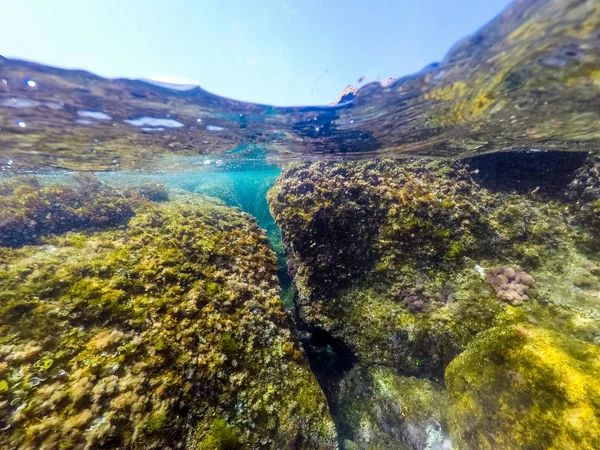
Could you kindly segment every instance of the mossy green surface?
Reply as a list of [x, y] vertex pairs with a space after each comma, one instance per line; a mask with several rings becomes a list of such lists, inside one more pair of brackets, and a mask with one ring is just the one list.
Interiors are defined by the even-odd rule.
[[[402, 303], [371, 288], [357, 288], [349, 290], [335, 299], [311, 308], [312, 313], [319, 313], [318, 324], [331, 331], [337, 337], [343, 338], [345, 343], [350, 346], [361, 362], [365, 364], [386, 364], [394, 366], [403, 374], [425, 376], [437, 379], [443, 379], [443, 370], [450, 361], [461, 352], [477, 333], [507, 319], [503, 315], [504, 308], [486, 288], [485, 283], [480, 281], [481, 289], [486, 295], [480, 298], [467, 291], [455, 291], [456, 294], [465, 296], [448, 304], [439, 302], [429, 305], [426, 312], [411, 312]], [[343, 317], [343, 324], [334, 318]]]
[[[347, 344], [364, 364], [391, 364], [405, 374], [442, 378], [445, 367], [479, 332], [510, 319], [507, 309], [486, 280], [485, 270], [500, 267], [521, 267], [542, 282], [528, 292], [531, 308], [539, 301], [570, 302], [553, 291], [560, 283], [562, 291], [574, 288], [572, 271], [583, 254], [576, 247], [583, 234], [573, 225], [565, 204], [544, 197], [491, 191], [474, 182], [465, 163], [427, 160], [379, 161], [295, 165], [285, 171], [269, 194], [272, 212], [281, 229], [299, 292], [298, 303], [301, 320], [323, 328]], [[591, 271], [597, 262], [595, 256], [588, 264]], [[593, 306], [593, 292], [589, 292], [589, 306]]]
[[[314, 298], [332, 296], [351, 285], [399, 278], [405, 273], [419, 271], [435, 279], [464, 266], [471, 261], [493, 259], [509, 263], [525, 259], [533, 252], [532, 247], [543, 257], [556, 250], [555, 245], [568, 230], [560, 216], [563, 206], [552, 202], [536, 203], [524, 196], [494, 193], [479, 186], [472, 178], [467, 166], [459, 162], [423, 160], [386, 160], [340, 163], [322, 163], [295, 165], [285, 170], [268, 196], [272, 212], [282, 231], [292, 263], [296, 263], [296, 282]], [[532, 259], [526, 268], [533, 267], [537, 261]]]
[[565, 334], [529, 325], [515, 325], [495, 328], [481, 334], [446, 370], [446, 381], [449, 394], [448, 420], [457, 449], [477, 449], [484, 450], [499, 449], [592, 450], [600, 447], [600, 347]]
[[90, 175], [81, 174], [74, 177], [74, 182], [68, 185], [64, 184], [42, 185], [40, 178], [30, 177], [19, 177], [0, 183], [0, 208], [5, 216], [0, 224], [0, 246], [17, 246], [37, 242], [41, 236], [80, 229], [102, 228], [124, 224], [133, 216], [136, 202]]
[[198, 447], [198, 450], [234, 450], [240, 447], [239, 441], [235, 432], [235, 431], [228, 426], [225, 420], [221, 419], [216, 419], [211, 425], [208, 433]]
[[[406, 160], [402, 161], [382, 161], [301, 164], [287, 168], [269, 194], [270, 207], [282, 233], [298, 291], [297, 306], [300, 321], [328, 332], [351, 350], [360, 367], [387, 366], [399, 376], [418, 376], [443, 384], [447, 367], [487, 330], [520, 325], [539, 327], [593, 345], [600, 344], [599, 257], [594, 244], [598, 227], [585, 219], [596, 192], [576, 185], [578, 179], [594, 186], [600, 185], [587, 169], [578, 174], [564, 192], [557, 188], [520, 193], [492, 189], [475, 181], [467, 164], [457, 161]], [[361, 423], [350, 421], [348, 436], [357, 431]], [[519, 273], [525, 284], [512, 280]], [[451, 432], [458, 433], [458, 418]], [[480, 450], [477, 444], [463, 447]], [[529, 448], [515, 446], [489, 448]], [[508, 299], [518, 298], [514, 306]], [[364, 374], [365, 385], [370, 375]]]
[[[248, 215], [194, 195], [174, 196], [173, 201], [153, 202], [136, 199], [133, 217], [121, 227], [62, 232], [40, 237], [36, 244], [18, 248], [0, 247], [0, 377], [7, 389], [0, 393], [0, 447], [14, 449], [137, 448], [142, 449], [197, 448], [211, 436], [224, 448], [232, 448], [233, 435], [241, 448], [335, 448], [335, 429], [324, 397], [291, 331], [291, 324], [279, 297], [275, 258], [262, 231]], [[217, 419], [226, 421], [227, 428], [214, 426]]]

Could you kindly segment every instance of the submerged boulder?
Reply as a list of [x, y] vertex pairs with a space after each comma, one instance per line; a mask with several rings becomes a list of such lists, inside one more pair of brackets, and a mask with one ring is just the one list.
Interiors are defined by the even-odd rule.
[[159, 449], [309, 448], [336, 449], [335, 429], [324, 396], [292, 332], [291, 324], [279, 297], [274, 254], [254, 220], [238, 210], [190, 195], [165, 202], [162, 193], [157, 204], [144, 199], [136, 200], [131, 218], [119, 227], [46, 234], [31, 245], [18, 248], [0, 247], [0, 447], [19, 449], [122, 448]]
[[583, 228], [591, 232], [583, 236], [584, 242], [592, 251], [597, 252], [600, 250], [600, 240], [598, 231], [600, 228], [600, 158], [596, 157], [591, 157], [576, 171], [575, 175], [567, 187], [564, 191], [565, 198], [570, 202], [569, 206], [578, 224]]
[[448, 421], [458, 448], [486, 450], [497, 449], [572, 449], [591, 450], [600, 448], [600, 347], [551, 330], [529, 326], [498, 327], [483, 333], [446, 369], [446, 384], [449, 392]]
[[349, 372], [341, 384], [340, 399], [338, 407], [338, 420], [341, 436], [352, 442], [357, 449], [442, 450], [449, 447], [449, 441], [444, 434], [445, 422], [444, 416], [446, 400], [446, 392], [441, 386], [428, 380], [411, 377], [400, 377], [392, 368], [381, 366], [375, 366], [367, 368], [356, 368]]
[[79, 174], [68, 184], [42, 184], [40, 179], [35, 177], [19, 177], [0, 183], [0, 208], [3, 212], [3, 216], [0, 220], [0, 246], [19, 246], [36, 242], [41, 236], [82, 229], [101, 228], [125, 224], [134, 214], [133, 208], [135, 201], [115, 189], [110, 187], [91, 175]]
[[[568, 335], [590, 345], [600, 343], [599, 257], [588, 244], [596, 231], [593, 227], [581, 225], [576, 202], [568, 199], [555, 186], [515, 192], [484, 184], [487, 178], [478, 172], [478, 181], [465, 162], [409, 159], [400, 162], [388, 160], [335, 163], [327, 162], [294, 165], [287, 168], [269, 194], [271, 211], [280, 227], [298, 292], [296, 301], [298, 321], [307, 328], [322, 330], [344, 346], [354, 356], [357, 367], [386, 366], [399, 377], [415, 376], [443, 383], [449, 365], [487, 330], [532, 325]], [[373, 428], [391, 442], [408, 439], [405, 430], [385, 425], [389, 420], [382, 415]], [[349, 445], [366, 446], [365, 441], [351, 437], [362, 435], [361, 420], [345, 420]], [[351, 374], [352, 385], [369, 386], [373, 375], [362, 369]], [[384, 411], [388, 401], [374, 395], [371, 411]], [[348, 388], [344, 379], [339, 392]], [[457, 433], [458, 419], [451, 431]], [[464, 448], [481, 448], [468, 444]], [[337, 404], [336, 396], [329, 399]]]
[[287, 169], [269, 194], [271, 209], [280, 227], [299, 294], [297, 303], [300, 320], [323, 329], [345, 342], [363, 363], [391, 365], [407, 375], [442, 377], [446, 365], [462, 351], [477, 333], [511, 318], [504, 301], [520, 306], [526, 302], [534, 306], [539, 298], [535, 281], [538, 274], [555, 273], [573, 252], [575, 231], [564, 214], [565, 207], [560, 202], [492, 191], [476, 183], [463, 163], [426, 160], [382, 161], [303, 164]]

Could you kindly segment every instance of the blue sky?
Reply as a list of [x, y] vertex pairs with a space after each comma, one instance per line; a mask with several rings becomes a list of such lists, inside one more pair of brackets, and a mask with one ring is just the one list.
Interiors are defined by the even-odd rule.
[[134, 78], [149, 77], [178, 82], [193, 82], [214, 93], [242, 100], [281, 105], [325, 104], [331, 102], [347, 84], [354, 84], [363, 76], [372, 81], [409, 74], [442, 57], [456, 40], [473, 32], [494, 17], [509, 4], [507, 0], [147, 0], [1, 0], [3, 21], [0, 30], [0, 55], [17, 57], [61, 67], [80, 68], [105, 76]]

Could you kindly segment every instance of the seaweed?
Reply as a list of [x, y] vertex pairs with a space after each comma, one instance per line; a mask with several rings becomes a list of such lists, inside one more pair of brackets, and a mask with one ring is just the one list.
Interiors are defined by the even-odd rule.
[[[119, 199], [132, 207], [129, 220], [80, 229], [50, 227], [30, 245], [0, 247], [0, 411], [5, 429], [0, 435], [0, 447], [20, 449], [31, 448], [218, 448], [257, 447], [261, 441], [270, 448], [291, 448], [295, 441], [313, 448], [335, 448], [335, 430], [324, 396], [301, 351], [280, 298], [276, 274], [276, 260], [264, 234], [252, 218], [236, 209], [193, 195], [179, 195], [172, 201], [151, 202], [136, 194], [127, 196], [88, 177], [86, 192], [99, 188], [98, 208]], [[58, 201], [64, 201], [63, 195], [88, 195], [72, 185], [34, 186], [14, 179], [15, 192], [2, 200], [16, 203], [19, 189], [31, 189], [32, 209], [37, 212], [37, 201], [59, 191]], [[213, 417], [227, 417], [227, 427], [216, 421]]]

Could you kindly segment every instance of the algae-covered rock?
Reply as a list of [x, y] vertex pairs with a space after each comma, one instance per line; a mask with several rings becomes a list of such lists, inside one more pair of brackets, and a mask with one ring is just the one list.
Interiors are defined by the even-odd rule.
[[140, 196], [154, 202], [160, 202], [169, 200], [168, 190], [160, 183], [156, 182], [150, 182], [150, 183], [143, 185], [136, 189], [131, 190], [135, 193], [137, 192]]
[[[407, 308], [402, 301], [378, 292], [373, 287], [361, 287], [349, 290], [334, 300], [315, 306], [311, 311], [319, 311], [317, 323], [347, 345], [362, 364], [384, 364], [392, 366], [405, 375], [415, 375], [441, 379], [443, 375], [443, 370], [451, 360], [459, 354], [477, 333], [507, 319], [502, 306], [490, 293], [483, 282], [473, 280], [478, 286], [467, 285], [472, 291], [468, 291], [466, 287], [454, 294], [458, 297], [451, 302], [431, 301], [426, 311], [414, 312]], [[477, 297], [476, 293], [481, 293], [481, 297]]]
[[590, 450], [600, 448], [600, 347], [554, 331], [530, 326], [515, 325], [510, 327], [495, 328], [481, 334], [446, 370], [446, 382], [449, 393], [448, 422], [458, 449], [557, 449]]
[[194, 196], [158, 203], [137, 201], [134, 215], [125, 226], [46, 235], [35, 245], [18, 248], [0, 247], [0, 447], [19, 449], [124, 448], [159, 449], [308, 448], [321, 449], [336, 448], [335, 430], [324, 397], [290, 329], [291, 324], [283, 308], [275, 274], [275, 258], [262, 231], [247, 214]]
[[596, 253], [600, 248], [600, 243], [598, 230], [600, 229], [600, 159], [597, 157], [590, 157], [577, 171], [574, 177], [565, 190], [564, 196], [571, 202], [570, 207], [576, 219], [580, 226], [591, 231], [589, 235], [582, 236], [585, 244]]
[[[395, 366], [401, 373], [441, 378], [448, 363], [461, 352], [477, 333], [509, 319], [504, 301], [519, 304], [540, 299], [535, 282], [538, 274], [552, 273], [554, 278], [567, 266], [573, 252], [575, 232], [565, 214], [565, 204], [544, 198], [491, 191], [473, 180], [468, 166], [463, 163], [423, 160], [320, 163], [291, 166], [285, 171], [268, 195], [272, 212], [281, 229], [298, 291], [299, 319], [329, 332], [350, 347], [360, 361], [366, 364], [383, 364]], [[504, 281], [505, 274], [514, 274], [520, 277]], [[496, 274], [486, 281], [486, 271]]]
[[354, 443], [357, 449], [442, 450], [446, 438], [443, 429], [445, 425], [444, 417], [446, 398], [446, 393], [442, 387], [428, 380], [399, 376], [392, 368], [381, 366], [374, 366], [367, 368], [356, 368], [349, 372], [341, 384], [340, 402], [337, 408], [341, 435]]
[[40, 179], [33, 177], [18, 177], [12, 180], [0, 183], [0, 209], [4, 213], [0, 223], [0, 246], [18, 246], [35, 242], [40, 236], [85, 228], [102, 228], [126, 223], [129, 218], [133, 216], [133, 202], [124, 195], [90, 175], [79, 174], [72, 184], [61, 184], [41, 185]]
[[[397, 431], [403, 427], [381, 411], [389, 411], [390, 398], [364, 388], [365, 394], [355, 387], [374, 386], [375, 375], [364, 367], [384, 367], [397, 377], [417, 376], [442, 384], [448, 372], [460, 377], [460, 370], [445, 371], [485, 330], [532, 325], [580, 341], [587, 349], [600, 342], [599, 257], [589, 245], [595, 229], [581, 219], [594, 200], [582, 202], [564, 197], [562, 189], [570, 183], [565, 175], [559, 186], [514, 190], [509, 186], [499, 187], [499, 180], [487, 185], [486, 173], [479, 173], [475, 182], [473, 170], [463, 162], [420, 160], [393, 161], [382, 161], [299, 164], [287, 168], [269, 194], [271, 210], [280, 227], [298, 292], [296, 301], [299, 323], [328, 334], [350, 354], [357, 366], [340, 385], [340, 400], [345, 406], [336, 411], [349, 447], [368, 448], [370, 438], [389, 449], [407, 434]], [[451, 431], [459, 436], [460, 448], [475, 449], [486, 448], [460, 434], [460, 423], [469, 420], [467, 416], [457, 418]], [[371, 402], [358, 402], [366, 408], [350, 407], [351, 400], [370, 396]], [[327, 390], [330, 400], [337, 404], [337, 390]], [[488, 448], [546, 448], [500, 445]], [[402, 405], [401, 394], [394, 394], [395, 401]], [[510, 428], [510, 421], [496, 426]], [[536, 395], [524, 389], [523, 395]], [[355, 408], [356, 417], [347, 414]]]
[[560, 211], [560, 207], [550, 203], [542, 207], [521, 196], [493, 194], [473, 181], [465, 164], [423, 160], [395, 161], [376, 161], [348, 163], [320, 163], [293, 166], [285, 171], [269, 194], [271, 210], [282, 231], [295, 270], [297, 283], [311, 299], [335, 296], [340, 291], [369, 277], [389, 280], [391, 275], [398, 279], [401, 273], [416, 269], [433, 278], [440, 272], [448, 272], [464, 266], [465, 258], [476, 259], [497, 258], [527, 260], [531, 265], [537, 262], [534, 251], [523, 245], [530, 238], [538, 257], [551, 248], [557, 238], [552, 232], [565, 227], [562, 222], [552, 217]]

